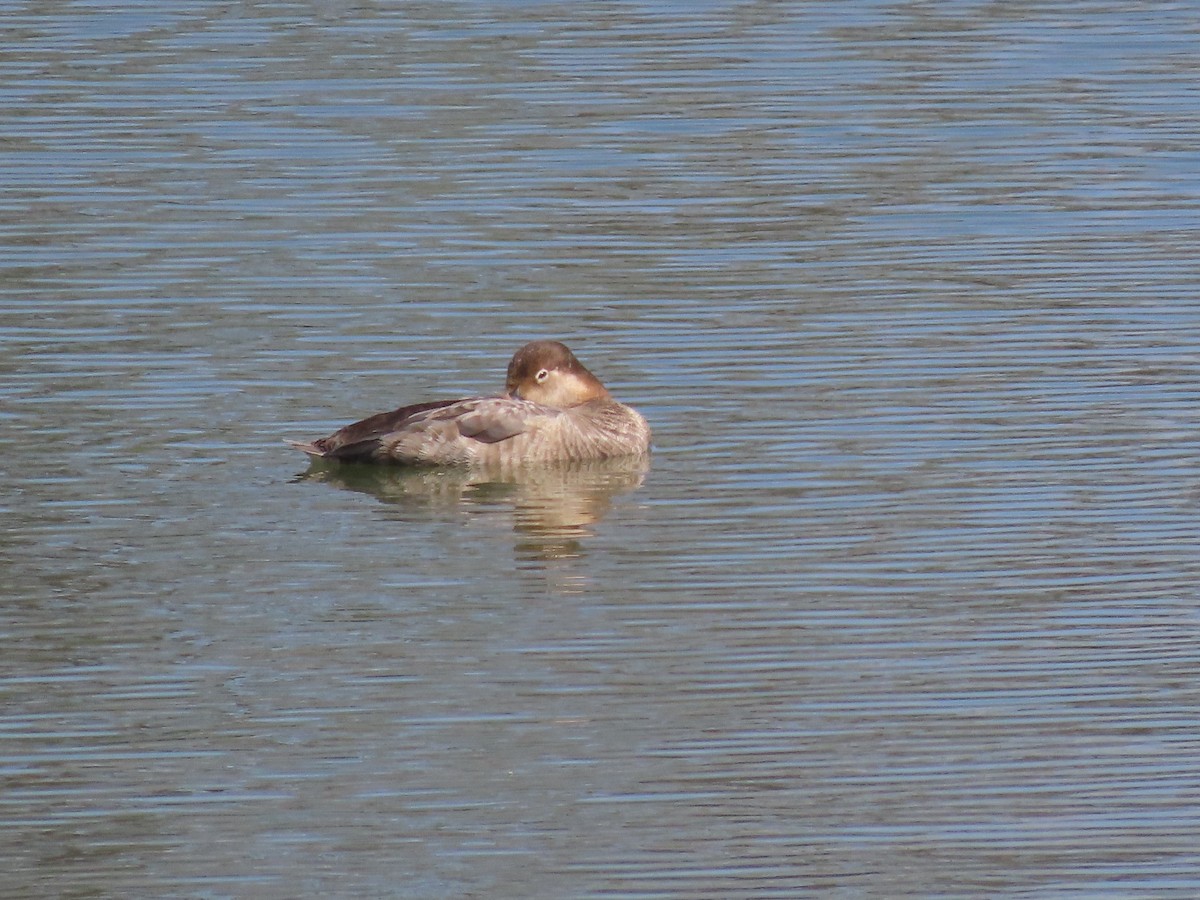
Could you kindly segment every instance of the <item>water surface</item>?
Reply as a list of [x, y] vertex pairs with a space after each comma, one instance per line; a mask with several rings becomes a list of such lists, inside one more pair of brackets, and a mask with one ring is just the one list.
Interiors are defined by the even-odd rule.
[[[1187, 6], [1101, 3], [471, 3], [375, 5], [344, 12], [286, 4], [27, 3], [9, 9], [0, 54], [0, 439], [3, 452], [0, 623], [0, 856], [9, 896], [846, 897], [1195, 896], [1200, 892], [1200, 618], [1197, 614], [1199, 329], [1195, 150], [1197, 27]], [[487, 484], [443, 473], [314, 473], [281, 439], [316, 437], [360, 416], [416, 400], [498, 390], [511, 351], [533, 337], [561, 338], [656, 430], [651, 469]]]

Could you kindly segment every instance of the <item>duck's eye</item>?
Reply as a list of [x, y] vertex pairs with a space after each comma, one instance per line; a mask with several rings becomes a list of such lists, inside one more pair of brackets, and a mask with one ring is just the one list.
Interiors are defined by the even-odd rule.
[[540, 384], [544, 382], [548, 378], [550, 373], [548, 369], [543, 368], [538, 371], [535, 377], [536, 382]]

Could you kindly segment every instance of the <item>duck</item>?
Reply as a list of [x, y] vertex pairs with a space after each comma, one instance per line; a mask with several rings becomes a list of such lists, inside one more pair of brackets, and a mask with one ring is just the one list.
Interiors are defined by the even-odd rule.
[[651, 442], [651, 429], [641, 413], [615, 400], [599, 379], [582, 364], [565, 344], [554, 340], [536, 340], [517, 349], [508, 366], [504, 394], [417, 403], [367, 417], [318, 440], [287, 442], [314, 460], [426, 466], [511, 468], [520, 466], [607, 459], [648, 454]]

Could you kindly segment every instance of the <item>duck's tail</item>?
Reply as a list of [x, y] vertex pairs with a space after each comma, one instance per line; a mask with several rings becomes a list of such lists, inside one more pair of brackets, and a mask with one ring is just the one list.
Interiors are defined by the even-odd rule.
[[314, 442], [288, 440], [284, 441], [290, 446], [307, 454], [311, 457], [318, 458], [326, 458], [326, 452]]

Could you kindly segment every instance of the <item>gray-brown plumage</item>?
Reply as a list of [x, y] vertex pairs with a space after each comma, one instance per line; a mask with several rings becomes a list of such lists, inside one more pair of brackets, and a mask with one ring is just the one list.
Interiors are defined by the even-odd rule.
[[288, 442], [316, 459], [416, 465], [483, 466], [510, 466], [620, 457], [648, 452], [651, 432], [642, 415], [613, 399], [601, 382], [581, 364], [566, 346], [556, 341], [534, 341], [519, 349], [508, 366], [505, 395], [426, 402], [375, 415], [343, 428], [328, 437], [309, 442]]

